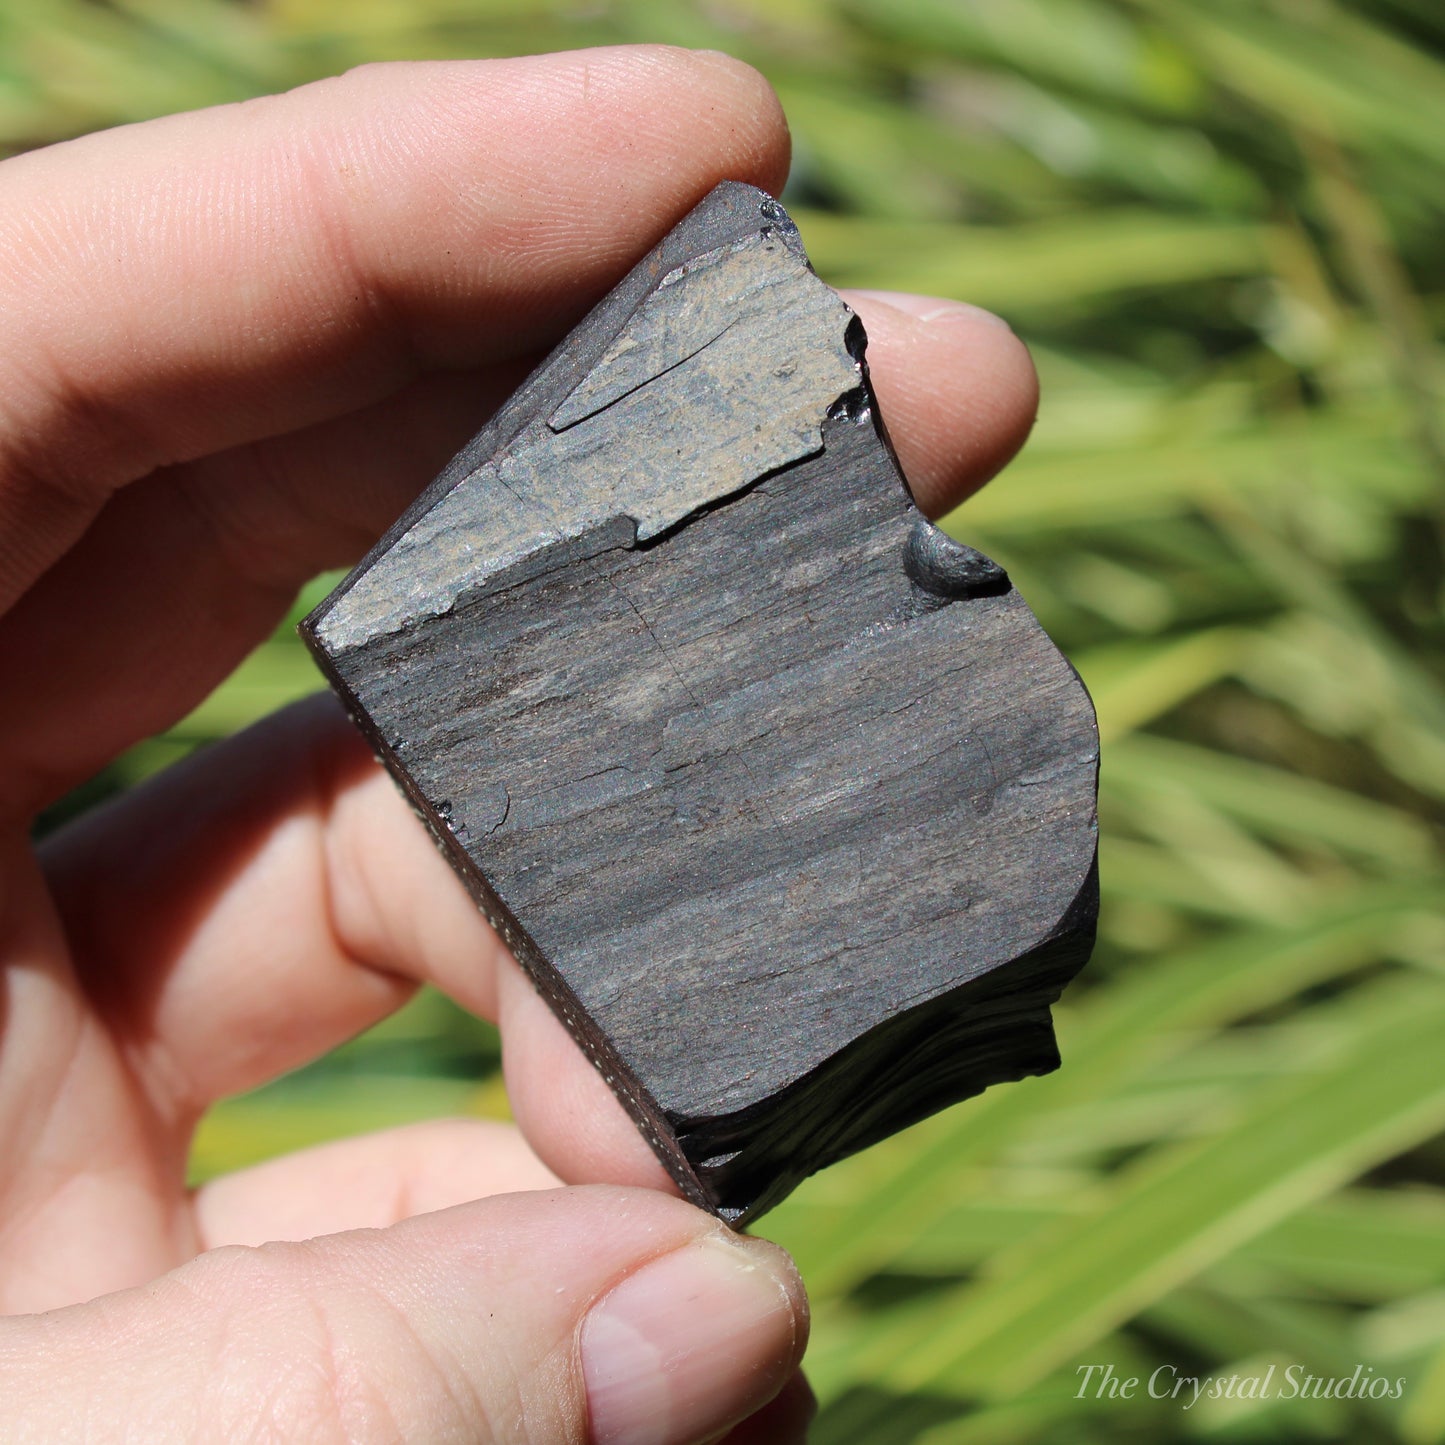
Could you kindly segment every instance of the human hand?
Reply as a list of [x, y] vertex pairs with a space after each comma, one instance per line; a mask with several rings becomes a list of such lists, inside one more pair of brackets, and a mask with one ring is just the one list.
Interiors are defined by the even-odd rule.
[[[750, 1419], [732, 1439], [794, 1438], [806, 1396], [793, 1381], [807, 1330], [802, 1288], [780, 1250], [739, 1239], [678, 1198], [637, 1131], [501, 946], [330, 698], [302, 704], [189, 761], [31, 850], [27, 830], [37, 811], [134, 742], [179, 719], [273, 629], [306, 578], [357, 558], [556, 337], [652, 242], [723, 177], [781, 187], [788, 139], [775, 99], [754, 72], [719, 56], [640, 48], [521, 60], [376, 67], [279, 97], [122, 129], [6, 161], [0, 173], [0, 678], [0, 1303], [0, 1438], [95, 1438], [690, 1442]], [[395, 1009], [424, 980], [501, 1025], [518, 1132], [477, 1121], [450, 1121], [334, 1144], [186, 1191], [188, 1141], [205, 1107], [311, 1059]], [[859, 295], [881, 404], [920, 503], [936, 514], [986, 479], [1020, 446], [1034, 414], [1034, 372], [1012, 333], [971, 307]]]

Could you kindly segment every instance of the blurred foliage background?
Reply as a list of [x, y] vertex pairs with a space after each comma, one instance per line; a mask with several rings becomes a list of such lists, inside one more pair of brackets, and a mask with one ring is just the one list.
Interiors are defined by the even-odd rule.
[[[1439, 335], [1445, 316], [1445, 8], [1433, 0], [616, 0], [571, 5], [522, 0], [0, 0], [0, 146], [15, 150], [120, 121], [267, 92], [374, 58], [508, 54], [629, 39], [723, 48], [761, 67], [784, 97], [798, 148], [788, 199], [825, 279], [957, 296], [1003, 311], [1035, 348], [1046, 395], [1037, 433], [1008, 477], [954, 515], [948, 526], [1001, 559], [1091, 686], [1101, 717], [1104, 915], [1098, 957], [1058, 1010], [1065, 1069], [962, 1105], [815, 1179], [764, 1224], [798, 1255], [817, 1300], [811, 1374], [824, 1404], [815, 1439], [846, 1442], [1445, 1441], [1445, 891], [1440, 850], [1445, 777], [1445, 672], [1441, 662], [1445, 463]], [[215, 1112], [196, 1145], [198, 1177], [317, 1139], [446, 1111], [505, 1112], [493, 1033], [430, 994], [323, 1063]], [[123, 758], [70, 806], [104, 794], [318, 685], [289, 626], [188, 720]], [[1250, 1377], [1276, 1366], [1270, 1397], [1180, 1402], [1079, 1397], [1083, 1363]], [[1289, 1397], [1288, 1376], [1351, 1377], [1405, 1379], [1402, 1399]]]

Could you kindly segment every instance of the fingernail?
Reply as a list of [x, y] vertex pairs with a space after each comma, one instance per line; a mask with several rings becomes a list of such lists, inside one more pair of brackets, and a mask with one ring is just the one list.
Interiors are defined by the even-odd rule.
[[962, 301], [881, 290], [859, 289], [854, 288], [852, 295], [874, 299], [903, 312], [922, 322], [929, 322], [966, 317], [984, 322], [1008, 330], [1012, 330], [1004, 319], [985, 309]]
[[806, 1340], [807, 1308], [801, 1285], [788, 1257], [772, 1245], [719, 1231], [653, 1261], [623, 1281], [591, 1310], [581, 1330], [581, 1355], [593, 1445], [698, 1445], [762, 1408], [793, 1374]]

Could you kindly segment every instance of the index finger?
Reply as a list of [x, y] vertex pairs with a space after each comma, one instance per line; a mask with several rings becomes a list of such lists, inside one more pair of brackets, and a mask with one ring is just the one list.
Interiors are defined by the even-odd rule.
[[777, 189], [787, 172], [788, 136], [775, 96], [756, 72], [724, 56], [644, 46], [511, 60], [377, 65], [280, 96], [119, 129], [6, 161], [0, 172], [0, 315], [6, 318], [0, 373], [0, 612], [77, 538], [113, 491], [153, 469], [333, 417], [387, 395], [422, 368], [472, 366], [530, 351], [560, 331], [669, 224], [725, 175]]

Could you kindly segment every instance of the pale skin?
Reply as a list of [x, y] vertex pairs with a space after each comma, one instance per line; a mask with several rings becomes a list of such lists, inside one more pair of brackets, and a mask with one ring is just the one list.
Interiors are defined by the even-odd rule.
[[[31, 849], [34, 814], [124, 749], [181, 717], [273, 629], [305, 579], [356, 559], [545, 350], [668, 227], [723, 177], [781, 189], [789, 140], [775, 97], [756, 73], [719, 55], [632, 48], [525, 60], [380, 66], [261, 101], [119, 129], [0, 164], [0, 1181], [0, 1439], [578, 1441], [791, 1440], [807, 1405], [796, 1375], [808, 1325], [802, 1287], [780, 1250], [732, 1245], [711, 1219], [681, 1201], [635, 1129], [486, 925], [334, 705], [318, 698], [267, 721]], [[453, 1120], [331, 1144], [187, 1191], [188, 1141], [206, 1106], [314, 1058], [397, 1008], [424, 981], [500, 1025], [517, 1128]], [[920, 505], [938, 515], [985, 481], [1023, 444], [1038, 398], [1027, 351], [994, 317], [950, 302], [867, 293], [849, 297], [865, 320], [876, 389]]]

